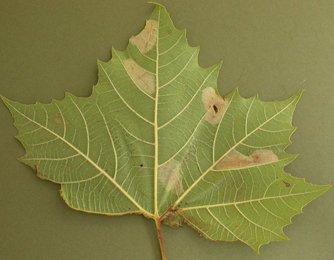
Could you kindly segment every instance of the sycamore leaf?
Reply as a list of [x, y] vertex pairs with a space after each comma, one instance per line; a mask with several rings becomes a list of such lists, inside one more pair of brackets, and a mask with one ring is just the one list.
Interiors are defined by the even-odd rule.
[[16, 126], [19, 131], [18, 137], [27, 152], [20, 160], [34, 169], [40, 178], [61, 184], [61, 196], [71, 208], [82, 211], [110, 215], [120, 215], [136, 213], [155, 220], [163, 258], [165, 259], [160, 223], [176, 227], [180, 226], [185, 222], [206, 238], [213, 240], [230, 241], [240, 240], [250, 246], [257, 252], [262, 244], [288, 239], [282, 230], [284, 226], [291, 223], [292, 216], [300, 213], [303, 206], [326, 191], [331, 186], [320, 186], [309, 184], [284, 172], [283, 168], [296, 157], [283, 152], [290, 143], [290, 137], [295, 128], [291, 124], [293, 112], [302, 93], [298, 93], [285, 101], [263, 102], [256, 96], [246, 99], [242, 98], [236, 90], [222, 98], [217, 92], [216, 82], [221, 63], [208, 68], [200, 68], [197, 60], [199, 48], [190, 47], [187, 43], [184, 31], [176, 30], [164, 7], [157, 4], [143, 31], [133, 38], [124, 52], [112, 50], [112, 59], [108, 62], [98, 62], [99, 79], [90, 97], [80, 98], [69, 94], [61, 101], [53, 101], [49, 104], [25, 105], [2, 98], [14, 117]]

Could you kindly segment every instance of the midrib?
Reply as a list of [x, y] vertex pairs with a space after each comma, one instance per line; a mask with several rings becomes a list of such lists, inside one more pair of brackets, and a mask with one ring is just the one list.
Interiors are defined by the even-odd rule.
[[154, 116], [154, 136], [155, 150], [155, 154], [154, 159], [155, 157], [154, 168], [154, 216], [157, 220], [159, 218], [158, 205], [158, 153], [159, 149], [158, 144], [158, 115], [159, 93], [159, 41], [160, 19], [160, 9], [159, 7], [157, 31], [156, 40], [156, 71], [155, 75], [156, 91], [155, 101]]

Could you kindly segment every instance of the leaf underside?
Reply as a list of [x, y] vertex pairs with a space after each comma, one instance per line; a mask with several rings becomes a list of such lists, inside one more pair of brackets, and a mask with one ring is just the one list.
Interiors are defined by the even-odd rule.
[[284, 167], [296, 157], [283, 151], [290, 143], [290, 137], [295, 128], [291, 124], [293, 113], [301, 92], [284, 101], [263, 102], [256, 96], [246, 99], [242, 98], [236, 90], [222, 98], [217, 92], [217, 79], [221, 63], [202, 69], [198, 64], [199, 48], [190, 47], [186, 42], [185, 31], [176, 30], [164, 7], [157, 4], [143, 31], [132, 39], [124, 52], [112, 49], [112, 59], [107, 62], [98, 62], [99, 79], [90, 97], [82, 98], [66, 93], [64, 100], [43, 104], [25, 105], [2, 98], [15, 120], [15, 125], [19, 131], [18, 137], [27, 153], [19, 160], [36, 170], [38, 177], [61, 184], [61, 196], [70, 207], [82, 211], [109, 215], [142, 214], [150, 218], [159, 219], [165, 224], [176, 227], [185, 222], [206, 238], [213, 240], [232, 241], [240, 240], [258, 252], [261, 245], [273, 241], [288, 240], [282, 228], [291, 222], [292, 216], [301, 213], [302, 207], [326, 191], [331, 186], [319, 186], [307, 183], [284, 172]]

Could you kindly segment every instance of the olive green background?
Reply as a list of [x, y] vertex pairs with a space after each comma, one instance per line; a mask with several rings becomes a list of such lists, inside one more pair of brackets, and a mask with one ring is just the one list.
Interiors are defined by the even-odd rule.
[[[190, 46], [201, 46], [200, 65], [208, 66], [223, 59], [224, 63], [219, 79], [219, 89], [223, 96], [238, 86], [244, 98], [259, 92], [260, 99], [268, 101], [285, 99], [301, 89], [306, 89], [296, 111], [293, 124], [299, 127], [292, 137], [293, 144], [287, 149], [291, 153], [300, 153], [299, 157], [285, 170], [297, 177], [305, 177], [306, 181], [318, 184], [329, 184], [334, 178], [333, 166], [334, 108], [334, 0], [208, 0], [204, 1], [162, 0], [178, 29], [187, 28], [187, 35]], [[0, 0], [0, 94], [23, 103], [49, 102], [53, 99], [63, 99], [65, 91], [81, 96], [88, 96], [97, 80], [96, 60], [109, 61], [111, 46], [123, 51], [131, 36], [137, 34], [143, 27], [154, 7], [145, 0], [104, 0], [98, 1], [66, 0], [32, 0], [28, 1], [10, 0]], [[110, 217], [79, 212], [69, 209], [58, 195], [59, 185], [38, 179], [32, 170], [14, 159], [23, 155], [25, 151], [14, 137], [18, 132], [12, 125], [13, 120], [4, 105], [0, 101], [0, 260], [79, 260], [133, 259], [146, 260], [161, 259], [153, 221], [137, 216]], [[188, 226], [177, 229], [164, 227], [163, 232], [168, 260], [180, 259], [279, 260], [334, 259], [334, 211], [333, 202], [334, 188], [325, 194], [305, 207], [304, 213], [293, 218], [294, 224], [283, 228], [292, 241], [278, 243], [274, 242], [262, 247], [260, 256], [242, 242], [229, 243], [208, 241], [202, 238]]]

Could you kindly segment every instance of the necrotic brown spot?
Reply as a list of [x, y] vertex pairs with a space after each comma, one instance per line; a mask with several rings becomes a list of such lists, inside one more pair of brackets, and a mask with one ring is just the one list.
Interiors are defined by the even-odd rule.
[[251, 166], [255, 166], [265, 164], [276, 162], [278, 161], [278, 157], [270, 150], [257, 150], [253, 152], [250, 156], [246, 156], [235, 150], [232, 150], [232, 151], [218, 163], [217, 168], [218, 170], [246, 168]]
[[128, 74], [136, 85], [142, 90], [149, 94], [151, 94], [155, 92], [155, 79], [154, 75], [150, 73], [146, 70], [137, 64], [134, 60], [130, 59], [128, 59], [124, 61], [124, 66]]
[[215, 113], [219, 112], [218, 111], [218, 107], [217, 109], [216, 105], [213, 105], [212, 107]]
[[158, 24], [157, 21], [153, 20], [148, 20], [144, 29], [136, 36], [134, 36], [130, 38], [130, 42], [134, 45], [141, 51], [139, 52], [145, 53], [151, 50], [156, 43], [157, 33], [157, 28]]
[[216, 125], [222, 119], [230, 101], [229, 99], [221, 97], [222, 96], [217, 95], [214, 89], [210, 87], [203, 89], [202, 96], [202, 101], [204, 104], [205, 108], [207, 112], [204, 119], [213, 125]]
[[183, 218], [179, 213], [175, 212], [171, 212], [167, 214], [167, 216], [162, 220], [163, 224], [168, 225], [172, 227], [181, 227], [183, 222]]
[[164, 189], [176, 195], [180, 195], [183, 193], [182, 176], [180, 173], [180, 162], [176, 161], [174, 159], [159, 167], [158, 172], [158, 178], [162, 185], [163, 185]]

